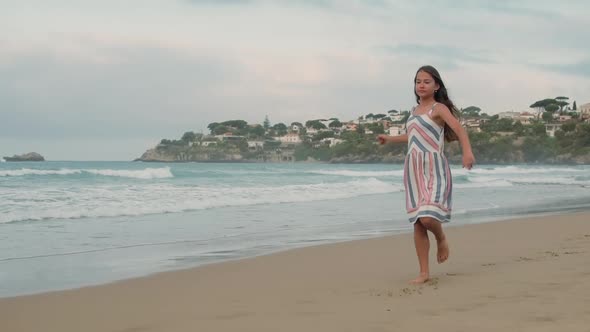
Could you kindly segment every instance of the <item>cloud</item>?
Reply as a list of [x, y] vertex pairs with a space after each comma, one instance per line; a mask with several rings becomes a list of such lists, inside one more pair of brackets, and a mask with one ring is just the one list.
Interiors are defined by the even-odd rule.
[[256, 0], [186, 0], [188, 4], [201, 5], [239, 5], [252, 4], [256, 2]]
[[198, 55], [179, 54], [173, 50], [144, 47], [140, 48], [116, 48], [101, 51], [116, 59], [118, 62], [98, 63], [59, 58], [46, 53], [40, 53], [19, 58], [13, 65], [0, 67], [0, 98], [3, 106], [0, 111], [3, 120], [0, 124], [0, 136], [29, 136], [32, 132], [39, 137], [73, 137], [77, 136], [98, 137], [145, 137], [145, 132], [164, 131], [168, 128], [184, 127], [189, 119], [195, 119], [195, 112], [203, 112], [217, 92], [231, 82], [240, 79], [241, 68], [239, 62], [204, 54]]
[[560, 73], [570, 75], [580, 76], [585, 78], [590, 79], [590, 58], [577, 62], [573, 63], [561, 64], [545, 64], [537, 65], [537, 67], [543, 69]]
[[457, 69], [463, 62], [472, 63], [490, 64], [496, 62], [489, 57], [484, 55], [485, 51], [475, 51], [463, 48], [464, 49], [444, 44], [432, 45], [409, 43], [402, 43], [395, 46], [389, 46], [377, 47], [387, 53], [396, 55], [413, 57], [422, 61], [439, 65], [449, 69]]
[[561, 12], [553, 8], [553, 5], [546, 9], [542, 1], [519, 0], [507, 1], [479, 0], [438, 0], [432, 1], [418, 0], [419, 4], [425, 6], [432, 7], [446, 11], [455, 11], [457, 10], [471, 12], [472, 14], [489, 13], [497, 15], [506, 15], [520, 17], [528, 17], [538, 19], [555, 19], [563, 16]]

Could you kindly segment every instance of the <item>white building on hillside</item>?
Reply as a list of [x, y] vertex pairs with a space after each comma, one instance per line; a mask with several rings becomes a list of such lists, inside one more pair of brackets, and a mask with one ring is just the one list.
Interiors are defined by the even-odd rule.
[[277, 138], [277, 140], [278, 140], [283, 143], [288, 143], [297, 144], [302, 143], [302, 141], [299, 135], [295, 133], [289, 133], [289, 134]]
[[520, 114], [512, 119], [515, 121], [520, 121], [523, 125], [527, 125], [531, 123], [531, 121], [537, 118], [537, 116], [529, 112], [521, 112]]
[[392, 124], [391, 127], [388, 128], [388, 134], [391, 136], [397, 136], [401, 135], [406, 134], [405, 124]]
[[263, 149], [264, 145], [264, 141], [248, 141], [248, 147], [250, 150], [254, 150]]
[[338, 138], [334, 138], [333, 137], [329, 138], [324, 138], [322, 141], [323, 143], [328, 144], [329, 147], [333, 147], [334, 145], [339, 144], [345, 141], [343, 140]]
[[553, 137], [555, 136], [555, 132], [561, 128], [562, 124], [545, 124], [546, 132], [548, 136]]
[[505, 112], [502, 112], [498, 113], [498, 118], [501, 119], [506, 118], [513, 119], [519, 116], [520, 114], [519, 112], [509, 111]]
[[590, 103], [586, 103], [578, 107], [579, 111], [580, 109], [580, 114], [582, 119], [590, 119]]

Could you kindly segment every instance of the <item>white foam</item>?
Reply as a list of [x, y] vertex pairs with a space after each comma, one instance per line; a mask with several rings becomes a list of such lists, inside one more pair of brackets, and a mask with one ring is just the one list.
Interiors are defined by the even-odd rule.
[[31, 169], [25, 168], [17, 170], [8, 170], [0, 171], [0, 177], [11, 177], [36, 175], [40, 176], [53, 175], [69, 175], [86, 173], [104, 176], [122, 177], [142, 179], [169, 178], [173, 177], [169, 167], [165, 167], [163, 168], [148, 168], [140, 170], [127, 170], [97, 169], [70, 169], [64, 168], [57, 170], [49, 170]]
[[14, 177], [18, 176], [37, 175], [64, 175], [79, 174], [83, 171], [79, 170], [68, 169], [52, 170], [48, 170], [30, 169], [24, 168], [17, 170], [8, 170], [0, 171], [0, 177]]
[[513, 174], [538, 174], [551, 173], [551, 174], [563, 172], [564, 173], [577, 173], [588, 172], [584, 170], [568, 167], [562, 167], [564, 168], [556, 167], [544, 168], [511, 166], [488, 168], [478, 168], [477, 165], [474, 169], [468, 170], [461, 168], [453, 168], [451, 171], [453, 175], [468, 175], [472, 174], [491, 175], [502, 174], [506, 175]]
[[148, 168], [141, 170], [121, 170], [103, 169], [105, 170], [94, 169], [84, 170], [85, 172], [93, 174], [105, 176], [124, 177], [142, 179], [168, 178], [174, 177], [170, 170], [170, 167], [165, 167], [163, 168]]
[[469, 183], [463, 183], [453, 184], [453, 188], [477, 188], [500, 187], [509, 187], [514, 185], [511, 182], [503, 179], [495, 179], [491, 178], [489, 179], [485, 179], [469, 178]]
[[168, 184], [101, 186], [87, 187], [76, 190], [69, 188], [58, 190], [54, 188], [41, 189], [36, 191], [25, 191], [14, 188], [0, 189], [0, 198], [3, 202], [0, 215], [0, 223], [28, 220], [61, 219], [93, 217], [104, 217], [127, 216], [187, 211], [219, 207], [302, 202], [351, 198], [365, 195], [389, 193], [402, 191], [402, 186], [384, 182], [374, 178], [369, 178], [342, 183], [330, 183], [261, 187], [244, 187], [222, 186], [217, 187], [179, 186]]
[[566, 185], [579, 185], [583, 186], [590, 185], [590, 181], [579, 181], [574, 178], [570, 177], [558, 177], [552, 176], [554, 177], [527, 177], [513, 178], [509, 179], [512, 183], [521, 184], [545, 184]]
[[398, 176], [403, 176], [403, 170], [385, 171], [364, 171], [342, 170], [320, 170], [316, 171], [311, 171], [307, 173], [326, 175], [340, 176], [355, 177], [375, 177]]

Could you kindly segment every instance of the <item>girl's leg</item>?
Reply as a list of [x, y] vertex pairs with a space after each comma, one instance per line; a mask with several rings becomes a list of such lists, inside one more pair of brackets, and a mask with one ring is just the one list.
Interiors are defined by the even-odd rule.
[[443, 263], [448, 259], [449, 255], [449, 248], [447, 240], [442, 228], [441, 222], [433, 218], [428, 217], [424, 217], [419, 219], [424, 227], [430, 231], [435, 235], [437, 242], [437, 259], [438, 263]]
[[420, 274], [417, 278], [410, 281], [411, 283], [416, 284], [421, 284], [425, 282], [429, 279], [429, 254], [430, 242], [428, 237], [427, 230], [420, 221], [420, 219], [414, 223], [414, 241], [418, 258], [420, 269]]

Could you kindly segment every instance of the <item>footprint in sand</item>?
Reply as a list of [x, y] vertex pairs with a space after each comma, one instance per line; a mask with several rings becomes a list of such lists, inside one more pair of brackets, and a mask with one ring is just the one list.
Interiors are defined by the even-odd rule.
[[544, 253], [549, 255], [553, 257], [558, 257], [559, 255], [558, 253], [551, 251], [545, 251]]
[[421, 289], [419, 288], [415, 288], [405, 287], [400, 291], [400, 295], [399, 296], [407, 295], [411, 295], [416, 294], [416, 293], [421, 295], [422, 293]]
[[494, 266], [497, 264], [493, 263], [487, 263], [480, 265], [486, 267], [492, 266]]
[[566, 255], [579, 254], [583, 252], [575, 251], [566, 251], [562, 253]]
[[527, 261], [531, 261], [535, 259], [533, 259], [528, 257], [521, 256], [517, 259], [516, 260], [516, 261], [521, 262]]
[[404, 288], [400, 290], [400, 292], [399, 296], [405, 296], [414, 294], [418, 293], [417, 294], [421, 295], [424, 288], [424, 287], [428, 287], [437, 291], [439, 282], [439, 278], [432, 278], [423, 284], [417, 285], [416, 285], [412, 287], [404, 287]]

